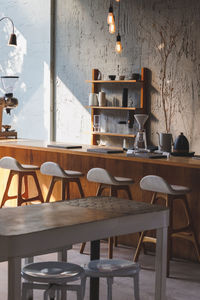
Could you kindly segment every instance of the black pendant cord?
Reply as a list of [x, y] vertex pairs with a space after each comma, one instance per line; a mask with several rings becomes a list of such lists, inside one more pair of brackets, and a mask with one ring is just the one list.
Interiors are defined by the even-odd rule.
[[120, 17], [120, 3], [119, 1], [118, 14], [118, 34], [119, 36], [119, 31]]

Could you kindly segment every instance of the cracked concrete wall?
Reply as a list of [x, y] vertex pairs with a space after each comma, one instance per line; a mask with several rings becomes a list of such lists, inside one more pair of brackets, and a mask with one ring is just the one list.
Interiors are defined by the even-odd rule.
[[[164, 1], [158, 0], [121, 0], [121, 8], [120, 31], [122, 37], [123, 51], [119, 56], [114, 50], [116, 35], [109, 34], [106, 20], [110, 1], [106, 0], [57, 0], [56, 49], [56, 70], [57, 74], [56, 89], [56, 132], [57, 140], [90, 143], [90, 112], [85, 107], [88, 103], [88, 95], [92, 87], [84, 81], [91, 78], [91, 68], [99, 68], [106, 79], [109, 74], [124, 75], [128, 76], [144, 67], [148, 68], [150, 72], [148, 91], [148, 101], [150, 108], [150, 119], [148, 123], [149, 131], [149, 139], [157, 145], [157, 138], [156, 131], [165, 133], [166, 129], [163, 107], [164, 102], [168, 129], [172, 133], [174, 138], [182, 131], [190, 141], [190, 149], [200, 154], [200, 121], [199, 117], [200, 109], [200, 41], [199, 37], [200, 19], [200, 0], [168, 0]], [[113, 1], [115, 14], [117, 19], [117, 2]]]

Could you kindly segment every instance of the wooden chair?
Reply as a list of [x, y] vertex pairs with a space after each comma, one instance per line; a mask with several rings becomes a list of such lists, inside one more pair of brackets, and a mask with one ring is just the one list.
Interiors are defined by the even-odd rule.
[[[5, 191], [3, 195], [1, 206], [1, 208], [3, 207], [6, 202], [7, 201], [13, 199], [17, 199], [17, 206], [21, 206], [22, 204], [35, 201], [39, 201], [43, 203], [44, 201], [38, 180], [36, 173], [36, 171], [40, 169], [39, 168], [38, 166], [32, 165], [20, 164], [15, 158], [11, 157], [4, 157], [0, 159], [0, 168], [8, 169], [10, 170], [9, 175], [7, 182]], [[34, 197], [29, 197], [28, 182], [28, 176], [32, 177], [34, 181], [38, 195]], [[17, 175], [18, 179], [18, 188], [17, 195], [11, 196], [8, 195], [9, 191], [12, 180], [15, 175]], [[24, 193], [23, 190], [23, 180], [24, 182]]]
[[[128, 197], [128, 199], [132, 200], [132, 196], [131, 194], [130, 187], [134, 182], [131, 178], [117, 177], [112, 176], [108, 171], [102, 168], [93, 168], [88, 171], [87, 175], [87, 179], [88, 181], [95, 182], [99, 184], [97, 191], [96, 196], [101, 196], [103, 192], [105, 189], [109, 189], [109, 192], [110, 196], [117, 197], [118, 195], [118, 191], [123, 190], [127, 193]], [[113, 237], [112, 237], [110, 238], [109, 239], [109, 244], [108, 257], [111, 259], [113, 256]], [[80, 248], [80, 253], [83, 253], [86, 243], [82, 243], [81, 250]], [[115, 245], [117, 245], [117, 237], [115, 237]]]
[[74, 181], [77, 185], [80, 193], [81, 198], [84, 198], [84, 193], [81, 185], [80, 178], [81, 177], [85, 175], [81, 172], [69, 170], [65, 170], [58, 164], [54, 162], [46, 162], [41, 165], [40, 170], [42, 174], [53, 176], [52, 177], [50, 185], [46, 199], [46, 202], [49, 202], [53, 191], [54, 186], [56, 182], [61, 181], [62, 183], [62, 200], [66, 200], [66, 186], [67, 188], [67, 199], [70, 199], [70, 183]]
[[[200, 261], [200, 250], [195, 232], [193, 227], [191, 215], [188, 203], [186, 194], [190, 192], [190, 189], [187, 187], [176, 185], [171, 185], [167, 182], [161, 177], [152, 175], [141, 178], [140, 185], [141, 189], [153, 192], [153, 196], [150, 204], [154, 204], [160, 199], [164, 199], [166, 207], [168, 207], [170, 211], [170, 216], [168, 234], [167, 257], [167, 276], [169, 276], [169, 263], [172, 256], [172, 238], [177, 237], [175, 238], [180, 238], [188, 240], [192, 242], [195, 248], [197, 255], [199, 263]], [[184, 209], [186, 220], [186, 225], [180, 228], [174, 228], [173, 223], [174, 203], [178, 201], [181, 203]], [[139, 256], [143, 243], [156, 243], [156, 238], [147, 236], [146, 231], [141, 233], [135, 254], [134, 259], [135, 262], [138, 261]]]

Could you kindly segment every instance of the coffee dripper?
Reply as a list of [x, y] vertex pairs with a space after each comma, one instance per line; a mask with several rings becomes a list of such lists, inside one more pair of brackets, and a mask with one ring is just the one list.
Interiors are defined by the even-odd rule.
[[142, 151], [147, 150], [146, 132], [144, 125], [147, 119], [148, 119], [148, 115], [146, 114], [135, 114], [134, 116], [139, 126], [139, 129], [136, 135], [135, 141], [134, 144], [134, 149]]

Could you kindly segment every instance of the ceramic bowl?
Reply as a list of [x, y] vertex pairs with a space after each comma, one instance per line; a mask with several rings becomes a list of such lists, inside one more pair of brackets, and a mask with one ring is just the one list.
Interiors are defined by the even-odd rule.
[[116, 76], [117, 75], [110, 75], [108, 76], [110, 80], [115, 80]]

